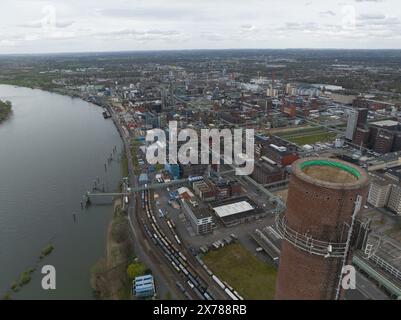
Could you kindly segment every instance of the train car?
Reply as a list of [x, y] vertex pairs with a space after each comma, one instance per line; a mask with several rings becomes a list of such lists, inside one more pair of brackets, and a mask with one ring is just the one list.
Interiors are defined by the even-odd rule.
[[226, 287], [220, 279], [214, 275], [213, 274], [212, 278], [222, 289], [226, 289]]
[[185, 267], [181, 264], [179, 264], [179, 267], [184, 274], [187, 275], [189, 274]]
[[206, 300], [206, 299], [202, 293], [195, 287], [194, 289], [193, 287], [193, 290], [197, 296], [200, 300]]
[[181, 244], [181, 242], [178, 236], [176, 235], [174, 235], [174, 237], [176, 241], [180, 246]]
[[196, 280], [197, 280], [199, 284], [198, 288], [203, 292], [205, 292], [207, 289], [207, 284], [198, 276], [197, 275]]
[[169, 244], [171, 248], [172, 247], [172, 243], [170, 239], [168, 238], [166, 238], [166, 240]]
[[199, 285], [198, 281], [196, 280], [194, 276], [190, 273], [188, 275], [189, 280], [196, 286], [194, 287], [198, 287]]
[[208, 300], [211, 301], [209, 300], [214, 300], [207, 292], [203, 292], [205, 293], [203, 294], [207, 301]]
[[239, 299], [240, 300], [244, 300], [244, 299], [241, 295], [237, 294], [239, 293], [234, 290], [233, 291], [233, 294], [237, 296]]
[[180, 270], [176, 264], [175, 264], [173, 260], [171, 263], [173, 265], [174, 269], [176, 269], [177, 272], [180, 272]]
[[191, 288], [192, 289], [195, 287], [193, 283], [189, 280], [188, 279], [187, 283]]
[[187, 261], [187, 258], [179, 251], [178, 253], [181, 258], [185, 261]]
[[227, 295], [233, 300], [239, 300], [238, 297], [237, 297], [227, 288], [224, 290]]

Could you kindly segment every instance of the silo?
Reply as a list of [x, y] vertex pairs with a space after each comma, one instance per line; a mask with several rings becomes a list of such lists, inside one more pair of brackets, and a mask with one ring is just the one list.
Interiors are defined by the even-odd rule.
[[357, 229], [360, 210], [366, 202], [369, 183], [368, 176], [365, 171], [358, 167], [337, 159], [317, 158], [309, 158], [296, 161], [292, 166], [292, 174], [289, 186], [286, 212], [277, 216], [276, 223], [278, 231], [282, 234], [283, 238], [278, 277], [276, 288], [276, 299], [340, 299], [344, 293], [341, 287], [342, 270], [345, 265], [349, 264], [360, 233]]

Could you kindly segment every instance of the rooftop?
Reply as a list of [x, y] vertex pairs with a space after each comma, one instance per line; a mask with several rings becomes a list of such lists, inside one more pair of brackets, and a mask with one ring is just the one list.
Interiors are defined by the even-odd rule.
[[397, 126], [399, 123], [397, 121], [389, 120], [382, 120], [384, 121], [380, 121], [371, 123], [373, 125], [381, 127], [388, 127]]
[[213, 208], [213, 209], [220, 218], [226, 217], [227, 216], [234, 215], [239, 213], [246, 212], [254, 210], [254, 208], [249, 202], [245, 201], [241, 201], [239, 202], [233, 203]]

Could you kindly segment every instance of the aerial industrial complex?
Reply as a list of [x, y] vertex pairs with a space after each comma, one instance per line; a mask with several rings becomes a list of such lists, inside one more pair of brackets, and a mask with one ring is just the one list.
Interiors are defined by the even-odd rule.
[[[146, 272], [133, 279], [131, 285], [131, 299], [163, 299], [167, 296], [177, 299], [227, 300], [260, 299], [312, 299], [316, 300], [395, 299], [401, 297], [401, 94], [388, 74], [389, 70], [374, 54], [366, 58], [364, 53], [355, 52], [351, 61], [345, 53], [316, 52], [313, 57], [302, 53], [263, 51], [243, 52], [195, 52], [179, 53], [175, 56], [151, 53], [106, 56], [80, 61], [81, 67], [54, 59], [50, 67], [42, 61], [34, 61], [35, 76], [44, 78], [52, 91], [78, 97], [103, 108], [104, 121], [114, 121], [124, 144], [127, 175], [120, 191], [112, 194], [93, 190], [84, 195], [93, 204], [99, 196], [121, 197], [122, 209], [127, 217], [137, 259], [146, 264]], [[224, 146], [237, 143], [222, 136], [213, 143], [220, 149], [218, 156], [220, 163], [196, 163], [181, 161], [150, 163], [146, 156], [156, 144], [170, 159], [172, 142], [168, 124], [174, 120], [179, 129], [191, 129], [200, 136], [203, 129], [231, 132], [240, 129], [254, 131], [252, 162], [253, 170], [248, 176], [236, 174], [237, 163], [225, 162]], [[355, 286], [347, 289], [343, 284], [344, 271], [348, 266], [355, 270]], [[153, 129], [160, 129], [167, 137], [166, 141], [148, 140], [147, 135]], [[209, 159], [216, 156], [210, 140], [209, 149], [202, 155]], [[376, 84], [368, 88], [358, 79], [367, 77]], [[15, 80], [5, 71], [2, 79], [10, 84]], [[239, 147], [245, 155], [247, 139], [243, 139]], [[188, 141], [181, 139], [177, 148], [184, 147]], [[200, 148], [200, 142], [191, 144], [192, 149]]]

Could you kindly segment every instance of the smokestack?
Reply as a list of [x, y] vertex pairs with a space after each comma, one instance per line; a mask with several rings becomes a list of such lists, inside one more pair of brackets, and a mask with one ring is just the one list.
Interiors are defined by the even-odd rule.
[[341, 299], [344, 293], [341, 284], [343, 267], [351, 263], [353, 253], [357, 240], [355, 231], [360, 210], [366, 201], [369, 183], [368, 175], [361, 168], [336, 159], [316, 158], [300, 159], [292, 164], [293, 173], [290, 180], [286, 212], [276, 218], [277, 229], [283, 236], [282, 248], [276, 290], [276, 299], [297, 299], [328, 300]]

